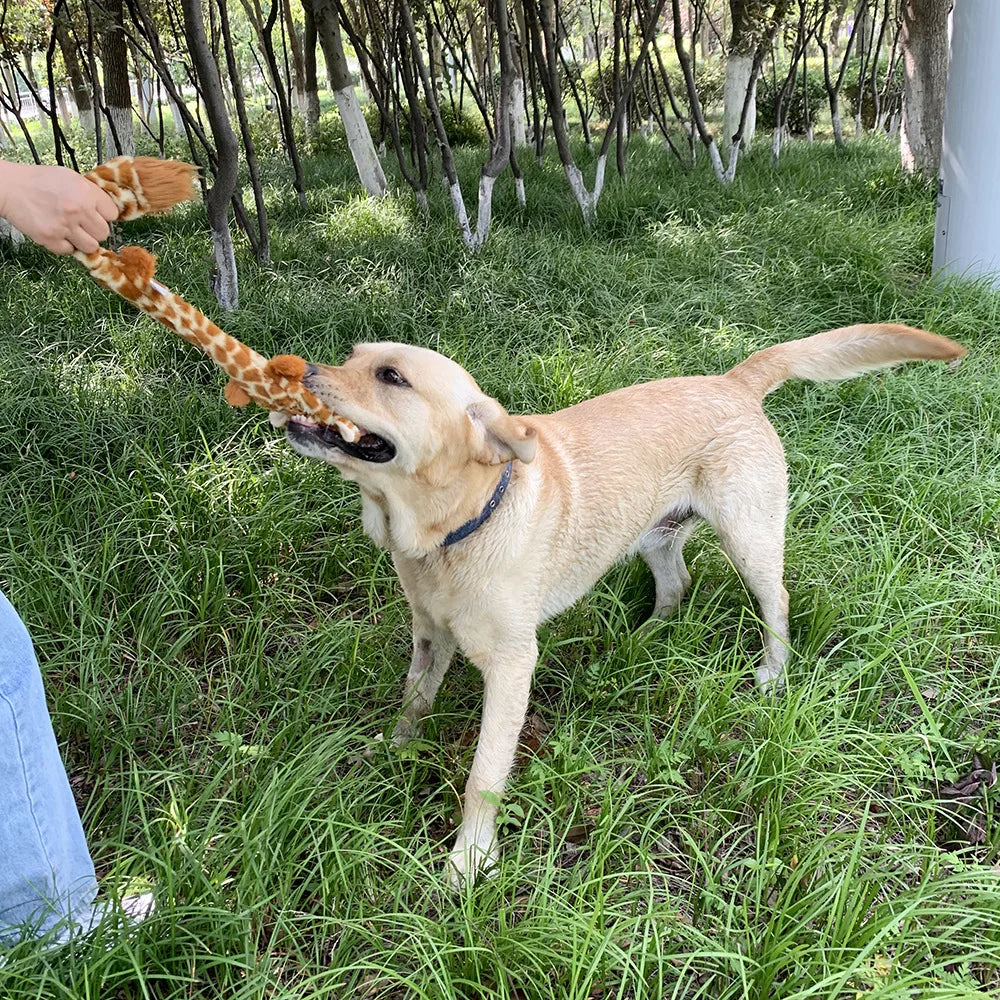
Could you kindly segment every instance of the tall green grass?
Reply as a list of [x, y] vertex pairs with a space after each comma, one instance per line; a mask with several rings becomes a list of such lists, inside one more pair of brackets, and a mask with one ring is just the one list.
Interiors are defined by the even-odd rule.
[[[929, 281], [934, 202], [931, 186], [901, 176], [888, 146], [862, 140], [840, 155], [825, 145], [791, 147], [775, 171], [763, 146], [744, 159], [735, 185], [723, 190], [704, 169], [685, 174], [657, 147], [634, 147], [627, 184], [610, 180], [593, 232], [585, 231], [556, 162], [526, 163], [527, 208], [500, 182], [490, 243], [477, 257], [464, 253], [436, 186], [426, 221], [403, 191], [378, 204], [360, 198], [347, 163], [308, 162], [311, 208], [299, 210], [280, 164], [269, 169], [275, 263], [265, 271], [241, 256], [241, 308], [224, 325], [257, 349], [337, 362], [355, 340], [395, 338], [444, 350], [514, 411], [549, 410], [641, 379], [722, 371], [764, 345], [856, 321], [893, 320], [921, 325], [969, 345], [962, 367], [914, 366], [837, 385], [788, 384], [766, 404], [789, 454], [792, 491], [787, 557], [794, 652], [786, 697], [762, 701], [751, 685], [761, 630], [751, 601], [707, 531], [688, 543], [694, 588], [674, 620], [645, 625], [653, 588], [643, 566], [617, 567], [589, 597], [542, 628], [529, 740], [503, 811], [503, 861], [495, 878], [456, 895], [444, 890], [443, 867], [478, 727], [481, 693], [474, 669], [457, 661], [422, 742], [399, 753], [386, 748], [409, 655], [408, 615], [389, 560], [360, 534], [357, 493], [331, 470], [295, 457], [261, 415], [224, 406], [219, 373], [200, 355], [93, 284], [78, 265], [30, 248], [0, 254], [0, 583], [33, 631], [62, 745], [103, 883], [110, 895], [152, 884], [160, 909], [130, 937], [103, 932], [78, 950], [49, 955], [19, 945], [0, 972], [3, 998], [604, 998], [946, 998], [984, 995], [1000, 987], [1000, 832], [985, 799], [986, 845], [963, 845], [934, 800], [934, 783], [950, 783], [1000, 746], [1000, 658], [997, 521], [1000, 505], [999, 297], [978, 286]], [[211, 251], [201, 211], [130, 225], [124, 236], [157, 252], [162, 280], [216, 316], [207, 282]], [[462, 163], [470, 198], [478, 162], [472, 152]]]

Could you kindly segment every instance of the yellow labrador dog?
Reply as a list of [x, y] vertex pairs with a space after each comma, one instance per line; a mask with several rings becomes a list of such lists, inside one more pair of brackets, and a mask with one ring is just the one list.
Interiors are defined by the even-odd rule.
[[359, 440], [348, 443], [336, 429], [293, 417], [285, 433], [300, 454], [329, 462], [361, 487], [363, 528], [375, 543], [389, 549], [413, 615], [413, 655], [395, 739], [400, 744], [418, 732], [457, 647], [481, 670], [485, 687], [482, 728], [465, 793], [462, 823], [451, 856], [450, 880], [459, 882], [494, 864], [496, 802], [507, 781], [525, 715], [537, 655], [536, 626], [576, 602], [615, 561], [638, 552], [655, 576], [655, 615], [674, 611], [690, 583], [682, 548], [700, 518], [709, 522], [758, 602], [764, 627], [764, 656], [756, 675], [762, 692], [780, 690], [788, 651], [788, 596], [783, 584], [783, 552], [787, 499], [786, 466], [781, 442], [762, 409], [762, 397], [789, 379], [835, 380], [899, 362], [921, 359], [954, 360], [967, 352], [955, 342], [903, 325], [876, 324], [839, 329], [763, 349], [724, 375], [674, 378], [623, 388], [551, 414], [516, 417], [483, 393], [464, 368], [434, 351], [395, 343], [362, 344], [338, 367], [311, 365], [305, 381], [314, 394], [359, 426]]

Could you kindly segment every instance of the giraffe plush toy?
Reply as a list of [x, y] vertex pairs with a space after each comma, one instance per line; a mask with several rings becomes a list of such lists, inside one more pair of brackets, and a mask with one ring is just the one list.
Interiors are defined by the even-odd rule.
[[[95, 281], [123, 297], [189, 342], [200, 346], [231, 378], [223, 393], [230, 404], [238, 407], [254, 401], [270, 411], [271, 424], [281, 427], [290, 416], [301, 415], [322, 424], [334, 425], [347, 442], [356, 442], [361, 434], [352, 422], [336, 414], [301, 382], [308, 366], [300, 356], [282, 355], [269, 360], [224, 332], [193, 306], [154, 280], [156, 258], [140, 247], [128, 246], [117, 252], [103, 248], [89, 255], [78, 250], [73, 255], [87, 267]], [[118, 157], [99, 166], [85, 176], [104, 190], [119, 208], [119, 222], [168, 209], [193, 197], [196, 168], [186, 163], [145, 158]]]

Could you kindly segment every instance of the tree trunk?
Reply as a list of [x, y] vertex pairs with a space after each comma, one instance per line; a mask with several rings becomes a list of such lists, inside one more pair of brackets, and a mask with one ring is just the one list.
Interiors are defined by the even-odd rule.
[[524, 96], [524, 82], [519, 72], [516, 72], [511, 84], [510, 97], [510, 112], [512, 127], [512, 135], [515, 148], [524, 148], [528, 143], [526, 121], [526, 110]]
[[[179, 105], [172, 92], [168, 88], [168, 100], [174, 124], [175, 132], [179, 135], [184, 135], [185, 133], [183, 116]], [[181, 92], [179, 83], [176, 86], [179, 94]]]
[[335, 100], [343, 122], [349, 146], [361, 181], [369, 195], [381, 198], [387, 191], [387, 182], [367, 124], [358, 101], [344, 51], [336, 9], [333, 0], [304, 0], [304, 4], [311, 4], [318, 35], [325, 57]]
[[[593, 190], [588, 192], [581, 172], [573, 159], [560, 83], [559, 62], [560, 30], [556, 0], [529, 0], [524, 5], [525, 14], [532, 37], [532, 47], [540, 83], [545, 95], [559, 156], [568, 182], [588, 227], [596, 220], [598, 203], [604, 187], [607, 155], [611, 140], [618, 135], [618, 124], [625, 112], [655, 33], [665, 0], [655, 0], [652, 8], [647, 12], [640, 46], [627, 79], [616, 87], [616, 98], [597, 157]], [[626, 41], [620, 36], [621, 21], [616, 17], [614, 44], [616, 48]]]
[[[256, 152], [247, 113], [242, 76], [238, 66], [226, 2], [222, 0], [219, 6], [219, 30], [225, 53], [226, 65], [229, 73], [244, 152], [256, 209], [256, 231], [253, 235], [249, 226], [243, 226], [252, 244], [257, 261], [263, 266], [270, 266], [270, 237], [267, 215]], [[234, 208], [238, 210], [242, 207], [242, 197], [238, 190], [234, 198]], [[304, 205], [304, 192], [298, 189], [298, 178], [296, 188], [300, 196], [300, 203]]]
[[235, 309], [238, 304], [238, 277], [228, 215], [229, 204], [235, 192], [238, 178], [238, 144], [227, 115], [219, 71], [205, 33], [201, 0], [181, 0], [186, 40], [215, 142], [217, 157], [214, 180], [206, 195], [206, 205], [215, 255], [216, 269], [213, 285], [220, 306], [225, 310]]
[[827, 92], [836, 149], [844, 149], [844, 143], [840, 113], [839, 96], [850, 61], [851, 52], [858, 34], [858, 30], [852, 30], [841, 63], [840, 69], [835, 80], [831, 75], [830, 44], [826, 39], [825, 28], [825, 19], [829, 9], [828, 6], [824, 6], [819, 27], [815, 35], [816, 41], [823, 55], [824, 83]]
[[104, 90], [109, 125], [108, 148], [110, 156], [135, 156], [135, 148], [132, 109], [122, 0], [107, 0], [105, 9], [110, 20], [102, 35], [102, 54]]
[[136, 86], [136, 107], [142, 120], [150, 128], [155, 100], [154, 84], [152, 75], [147, 77], [144, 72], [143, 61], [141, 54], [135, 46], [130, 46]]
[[57, 87], [56, 92], [56, 96], [60, 117], [64, 127], [68, 128], [71, 121], [71, 112], [66, 97], [65, 90], [61, 87]]
[[[731, 148], [733, 137], [738, 130], [748, 88], [751, 84], [754, 56], [753, 52], [736, 52], [731, 48], [726, 60], [725, 72], [722, 144], [724, 149]], [[753, 89], [746, 121], [743, 144], [745, 148], [754, 137], [756, 121], [756, 80], [753, 80]]]
[[317, 44], [317, 31], [310, 3], [303, 3], [304, 18], [303, 51], [305, 97], [306, 101], [305, 116], [306, 127], [308, 134], [314, 132], [319, 120], [321, 111], [318, 93], [316, 50]]
[[64, 7], [57, 7], [58, 14], [54, 19], [54, 28], [56, 39], [63, 57], [69, 81], [81, 126], [85, 133], [90, 134], [94, 132], [94, 114], [91, 93], [81, 68], [74, 43], [70, 32]]
[[900, 138], [902, 165], [905, 170], [936, 176], [940, 165], [948, 64], [948, 21], [950, 5], [941, 0], [903, 0], [901, 40], [904, 62], [904, 84]]
[[756, 113], [755, 93], [756, 87], [753, 71], [755, 44], [755, 30], [761, 29], [762, 12], [756, 10], [750, 0], [729, 0], [732, 24], [725, 69], [723, 124], [721, 139], [721, 146], [724, 151], [730, 149], [742, 117], [748, 88], [752, 85], [754, 91], [746, 117], [742, 146], [747, 147], [755, 135]]
[[32, 59], [33, 51], [26, 51], [22, 53], [23, 69], [20, 71], [29, 88], [32, 98], [32, 103], [34, 107], [35, 113], [40, 123], [44, 123], [45, 115], [40, 104], [34, 96], [39, 93], [38, 81], [34, 71], [33, 63]]
[[292, 72], [296, 103], [299, 113], [305, 116], [307, 108], [306, 100], [305, 69], [302, 41], [296, 28], [292, 14], [290, 0], [282, 0], [282, 14], [292, 58]]
[[[273, 43], [273, 31], [279, 11], [276, 0], [271, 4], [267, 18], [263, 18], [259, 0], [244, 1], [244, 7], [257, 35], [266, 67], [272, 83], [283, 146], [293, 167], [294, 185], [300, 203], [304, 208], [306, 204], [304, 179], [295, 134], [293, 114]], [[239, 75], [235, 60], [229, 76]], [[228, 16], [223, 18], [228, 25]]]

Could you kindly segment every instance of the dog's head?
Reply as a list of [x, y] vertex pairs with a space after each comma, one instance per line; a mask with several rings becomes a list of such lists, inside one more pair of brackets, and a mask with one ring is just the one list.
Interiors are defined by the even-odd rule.
[[346, 442], [334, 427], [319, 426], [303, 418], [295, 418], [287, 425], [287, 437], [296, 452], [331, 463], [348, 477], [383, 492], [392, 488], [393, 480], [418, 478], [428, 486], [443, 486], [454, 480], [468, 464], [499, 465], [515, 458], [529, 463], [535, 455], [535, 430], [520, 418], [509, 415], [497, 401], [484, 394], [463, 367], [432, 350], [395, 343], [359, 344], [341, 366], [311, 365], [303, 381], [318, 398], [357, 425], [362, 435], [355, 443]]

